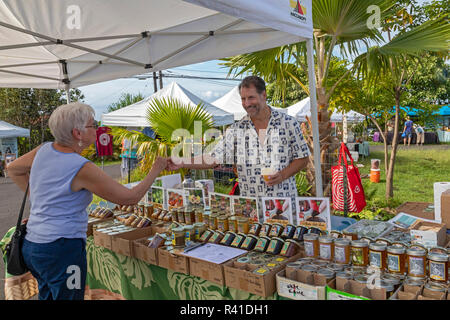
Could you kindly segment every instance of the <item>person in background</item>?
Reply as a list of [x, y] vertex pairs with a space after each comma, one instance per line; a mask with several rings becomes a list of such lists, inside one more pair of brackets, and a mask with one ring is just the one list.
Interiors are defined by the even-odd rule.
[[423, 146], [424, 142], [424, 138], [425, 134], [423, 127], [418, 124], [414, 124], [414, 128], [417, 135], [416, 143], [417, 147], [419, 145]]
[[[166, 168], [167, 160], [163, 158], [157, 158], [148, 174], [138, 185], [129, 189], [114, 180], [92, 162], [81, 156], [82, 151], [95, 142], [98, 125], [94, 118], [95, 112], [91, 106], [76, 102], [60, 106], [50, 115], [49, 126], [55, 141], [45, 143], [12, 162], [7, 168], [8, 176], [25, 192], [29, 183], [30, 216], [27, 222], [27, 231], [22, 248], [24, 262], [38, 282], [40, 300], [83, 300], [87, 272], [86, 249], [86, 234], [88, 223], [87, 209], [95, 194], [104, 199], [120, 205], [134, 205], [142, 199], [160, 172]], [[78, 281], [71, 281], [78, 272]]]
[[409, 117], [408, 115], [406, 118], [406, 120], [402, 134], [404, 143], [404, 146], [406, 146], [406, 141], [408, 138], [408, 146], [410, 146], [412, 136], [413, 122]]

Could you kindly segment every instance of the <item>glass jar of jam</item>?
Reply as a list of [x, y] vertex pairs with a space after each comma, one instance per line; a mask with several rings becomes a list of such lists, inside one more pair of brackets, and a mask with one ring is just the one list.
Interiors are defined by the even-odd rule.
[[236, 236], [237, 235], [233, 232], [227, 231], [229, 232], [226, 232], [224, 237], [223, 238], [220, 242], [220, 244], [228, 246], [230, 246]]
[[258, 252], [264, 252], [266, 251], [270, 241], [270, 238], [266, 236], [264, 236], [259, 238], [255, 246], [254, 250]]
[[252, 224], [248, 233], [252, 235], [258, 236], [262, 226], [262, 224], [257, 222]]
[[185, 240], [186, 242], [190, 241], [194, 241], [195, 239], [195, 233], [194, 226], [192, 225], [186, 225], [185, 227], [184, 225], [185, 235]]
[[203, 213], [204, 211], [202, 209], [198, 208], [195, 211], [195, 222], [198, 223], [202, 223], [203, 221]]
[[207, 228], [209, 228], [210, 218], [210, 213], [205, 211], [203, 214], [203, 222]]
[[156, 220], [157, 220], [161, 212], [162, 211], [158, 208], [156, 208], [153, 212], [152, 216], [151, 214], [151, 219]]
[[214, 212], [210, 214], [209, 224], [209, 228], [213, 230], [217, 230], [218, 224], [218, 220], [219, 214]]
[[284, 228], [282, 224], [278, 223], [274, 223], [276, 224], [273, 224], [269, 234], [269, 237], [280, 237], [280, 236], [282, 233]]
[[195, 223], [195, 211], [191, 209], [187, 209], [187, 207], [184, 212], [184, 216], [185, 222], [186, 224], [190, 225]]
[[139, 202], [138, 205], [139, 211], [138, 209], [138, 214], [141, 216], [145, 216], [145, 206], [144, 202]]
[[259, 235], [260, 237], [264, 236], [268, 236], [272, 227], [272, 225], [268, 223], [264, 223], [261, 228]]
[[151, 216], [153, 213], [153, 206], [154, 205], [146, 203], [148, 204], [145, 204], [145, 215], [147, 218], [151, 218]]
[[257, 242], [258, 238], [254, 235], [249, 234], [249, 235], [246, 236], [240, 247], [241, 249], [248, 250], [253, 250]]
[[[253, 247], [244, 248], [243, 245], [245, 239], [246, 241], [246, 235], [241, 233], [240, 233], [236, 235], [236, 236], [231, 244], [232, 247], [245, 249], [246, 250], [252, 250], [254, 246], [253, 244]], [[255, 243], [256, 245], [256, 242]]]
[[319, 255], [320, 259], [327, 261], [333, 261], [334, 256], [334, 238], [327, 236], [322, 236], [320, 237], [319, 238]]
[[427, 264], [427, 251], [423, 249], [415, 247], [417, 248], [410, 248], [406, 250], [407, 260], [408, 272], [408, 276], [410, 277], [425, 278], [427, 274], [426, 270]]
[[387, 255], [386, 248], [387, 250], [387, 245], [382, 243], [370, 243], [369, 248], [369, 265], [380, 270], [385, 270], [387, 266]]
[[299, 241], [303, 241], [303, 236], [308, 233], [308, 229], [306, 227], [302, 226], [297, 226], [295, 232], [293, 236], [293, 239]]
[[246, 217], [238, 216], [237, 219], [237, 228], [239, 233], [241, 233], [248, 234], [249, 228], [249, 219]]
[[386, 299], [389, 299], [393, 294], [395, 290], [395, 286], [391, 283], [387, 281], [381, 281], [377, 284], [375, 284], [375, 288], [378, 289], [384, 289], [386, 292]]
[[320, 236], [321, 235], [325, 233], [320, 229], [315, 227], [310, 227], [308, 231], [308, 233], [312, 234], [316, 234]]
[[292, 239], [294, 235], [296, 229], [294, 225], [290, 224], [288, 224], [284, 229], [281, 235], [281, 238], [284, 239]]
[[236, 216], [231, 216], [229, 217], [228, 218], [228, 227], [230, 231], [237, 233], [238, 231], [237, 225], [237, 221]]
[[218, 244], [223, 238], [224, 237], [224, 233], [218, 230], [217, 229], [208, 241], [209, 243], [213, 243]]
[[441, 254], [437, 253], [430, 253], [427, 255], [428, 261], [428, 269], [429, 277], [432, 281], [440, 283], [444, 283], [444, 284], [448, 282], [448, 255]]
[[198, 241], [203, 233], [204, 232], [206, 231], [206, 225], [203, 223], [196, 223], [194, 224], [195, 236], [195, 241]]
[[336, 263], [347, 265], [345, 264], [350, 264], [351, 260], [351, 248], [350, 243], [352, 242], [348, 239], [344, 238], [338, 238], [340, 239], [335, 239], [334, 244], [334, 259]]
[[270, 240], [270, 241], [266, 251], [271, 254], [278, 255], [281, 251], [282, 248], [284, 244], [284, 240], [280, 239], [282, 238], [275, 237]]
[[178, 227], [180, 228], [176, 228], [172, 229], [172, 245], [175, 247], [181, 247], [185, 245], [185, 231], [183, 227]]
[[355, 266], [360, 266], [365, 267], [368, 265], [369, 261], [369, 246], [367, 242], [362, 240], [355, 240], [351, 242], [351, 250], [352, 264]]
[[182, 224], [186, 223], [185, 220], [184, 211], [182, 209], [178, 209], [177, 214], [178, 222], [180, 223], [184, 223]]
[[439, 283], [432, 282], [428, 282], [424, 284], [424, 288], [425, 288], [428, 290], [435, 292], [445, 293], [447, 290], [447, 286]]
[[223, 232], [225, 232], [229, 230], [229, 228], [228, 217], [226, 215], [222, 215], [217, 218], [218, 223], [217, 224], [217, 229]]
[[401, 274], [401, 275], [405, 274], [406, 270], [406, 248], [402, 246], [397, 245], [387, 246], [387, 269], [389, 273], [396, 274]]
[[208, 242], [210, 238], [211, 238], [214, 233], [214, 231], [209, 229], [205, 230], [201, 236], [200, 235], [199, 241], [202, 242]]
[[137, 227], [137, 226], [143, 218], [141, 216], [137, 216], [136, 214], [136, 218], [131, 222], [130, 226], [134, 228]]
[[280, 255], [288, 257], [292, 257], [293, 256], [298, 252], [300, 251], [300, 247], [298, 243], [295, 240], [291, 239], [287, 239], [284, 244], [281, 250]]
[[319, 255], [319, 236], [313, 233], [309, 234], [310, 233], [303, 235], [304, 243], [305, 253], [307, 257], [312, 257], [317, 258]]
[[336, 274], [333, 270], [326, 268], [322, 268], [317, 271], [317, 274], [322, 276], [325, 277], [326, 281], [327, 282], [328, 282], [335, 278]]

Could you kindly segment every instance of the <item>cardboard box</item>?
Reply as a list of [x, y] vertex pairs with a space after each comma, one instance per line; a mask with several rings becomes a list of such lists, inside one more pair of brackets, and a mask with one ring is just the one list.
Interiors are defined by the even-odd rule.
[[224, 264], [225, 282], [226, 286], [249, 292], [264, 297], [268, 297], [277, 291], [276, 286], [276, 274], [283, 269], [284, 269], [286, 264], [292, 261], [298, 260], [304, 256], [304, 252], [300, 252], [287, 260], [281, 265], [264, 275], [259, 275], [252, 273], [257, 267], [249, 267], [248, 265], [244, 267], [239, 267], [236, 263], [235, 259]]
[[111, 246], [113, 247], [110, 249], [116, 253], [131, 257], [134, 257], [133, 252], [133, 241], [155, 233], [155, 228], [150, 226], [145, 228], [137, 228], [131, 231], [112, 236], [112, 242]]
[[431, 220], [435, 220], [435, 215], [434, 210], [432, 211], [427, 211], [428, 206], [433, 205], [435, 204], [433, 203], [419, 202], [406, 202], [396, 208], [396, 212], [398, 213], [402, 212], [421, 218]]
[[301, 270], [297, 270], [297, 278], [303, 279], [300, 281], [286, 278], [285, 273], [285, 269], [276, 274], [277, 289], [278, 295], [295, 300], [326, 300], [326, 287], [335, 288], [335, 278], [327, 283], [325, 277]]
[[105, 233], [99, 232], [96, 230], [93, 231], [94, 240], [94, 244], [98, 246], [101, 246], [107, 249], [111, 250], [112, 248], [112, 236]]
[[450, 229], [450, 190], [447, 190], [441, 194], [441, 220], [443, 224], [445, 224], [447, 229]]
[[96, 224], [105, 222], [110, 221], [111, 221], [115, 218], [111, 217], [110, 218], [106, 218], [102, 219], [98, 218], [96, 219], [92, 219], [89, 223], [88, 221], [87, 236], [88, 237], [92, 235], [93, 235], [93, 226]]
[[426, 288], [423, 288], [421, 293], [418, 296], [418, 300], [445, 300], [447, 294], [444, 292], [438, 292], [430, 290]]
[[144, 261], [149, 264], [158, 265], [158, 248], [149, 248], [148, 245], [151, 241], [147, 240], [149, 237], [155, 235], [153, 234], [150, 235], [143, 238], [139, 239], [133, 241], [133, 254], [135, 258]]
[[419, 287], [410, 286], [405, 284], [402, 284], [402, 285], [393, 295], [389, 300], [417, 300], [420, 293], [422, 292], [423, 286], [419, 288]]
[[[365, 284], [360, 283], [354, 280], [348, 280], [337, 277], [336, 280], [336, 292], [334, 292], [337, 296], [338, 300], [387, 300], [387, 296], [385, 288], [373, 288], [371, 289]], [[331, 295], [330, 300], [334, 298]], [[347, 295], [350, 294], [350, 296]]]
[[189, 258], [180, 254], [183, 250], [182, 249], [178, 251], [176, 250], [170, 252], [166, 250], [166, 247], [162, 247], [158, 249], [158, 265], [161, 267], [185, 274], [189, 274]]
[[433, 247], [440, 246], [442, 247], [446, 245], [447, 238], [446, 229], [446, 225], [441, 223], [436, 223], [421, 221], [417, 221], [410, 227], [410, 234], [413, 242], [421, 244], [426, 247]]
[[224, 266], [223, 264], [217, 264], [210, 262], [194, 258], [189, 258], [189, 274], [218, 284], [222, 286], [225, 286]]

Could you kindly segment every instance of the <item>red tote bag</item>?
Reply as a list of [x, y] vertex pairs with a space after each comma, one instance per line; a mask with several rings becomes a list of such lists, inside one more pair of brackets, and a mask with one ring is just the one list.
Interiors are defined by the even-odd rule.
[[[365, 208], [366, 204], [365, 196], [358, 168], [354, 165], [353, 160], [349, 151], [345, 144], [341, 143], [339, 154], [339, 160], [338, 165], [332, 167], [332, 191], [333, 209], [340, 211], [344, 211], [344, 190], [347, 194], [347, 208], [348, 212], [354, 212], [359, 213]], [[344, 186], [344, 171], [345, 169], [347, 184], [346, 189]], [[347, 162], [347, 154], [352, 162], [349, 166]], [[341, 165], [341, 159], [344, 158], [344, 165]]]

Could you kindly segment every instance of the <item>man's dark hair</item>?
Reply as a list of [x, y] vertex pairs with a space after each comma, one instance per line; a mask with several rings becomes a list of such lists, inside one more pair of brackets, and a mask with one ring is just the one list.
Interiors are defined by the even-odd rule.
[[252, 86], [254, 86], [259, 94], [262, 94], [266, 89], [265, 83], [263, 79], [257, 76], [249, 76], [245, 78], [244, 78], [240, 84], [239, 85], [239, 92], [240, 92], [242, 87], [249, 88]]

